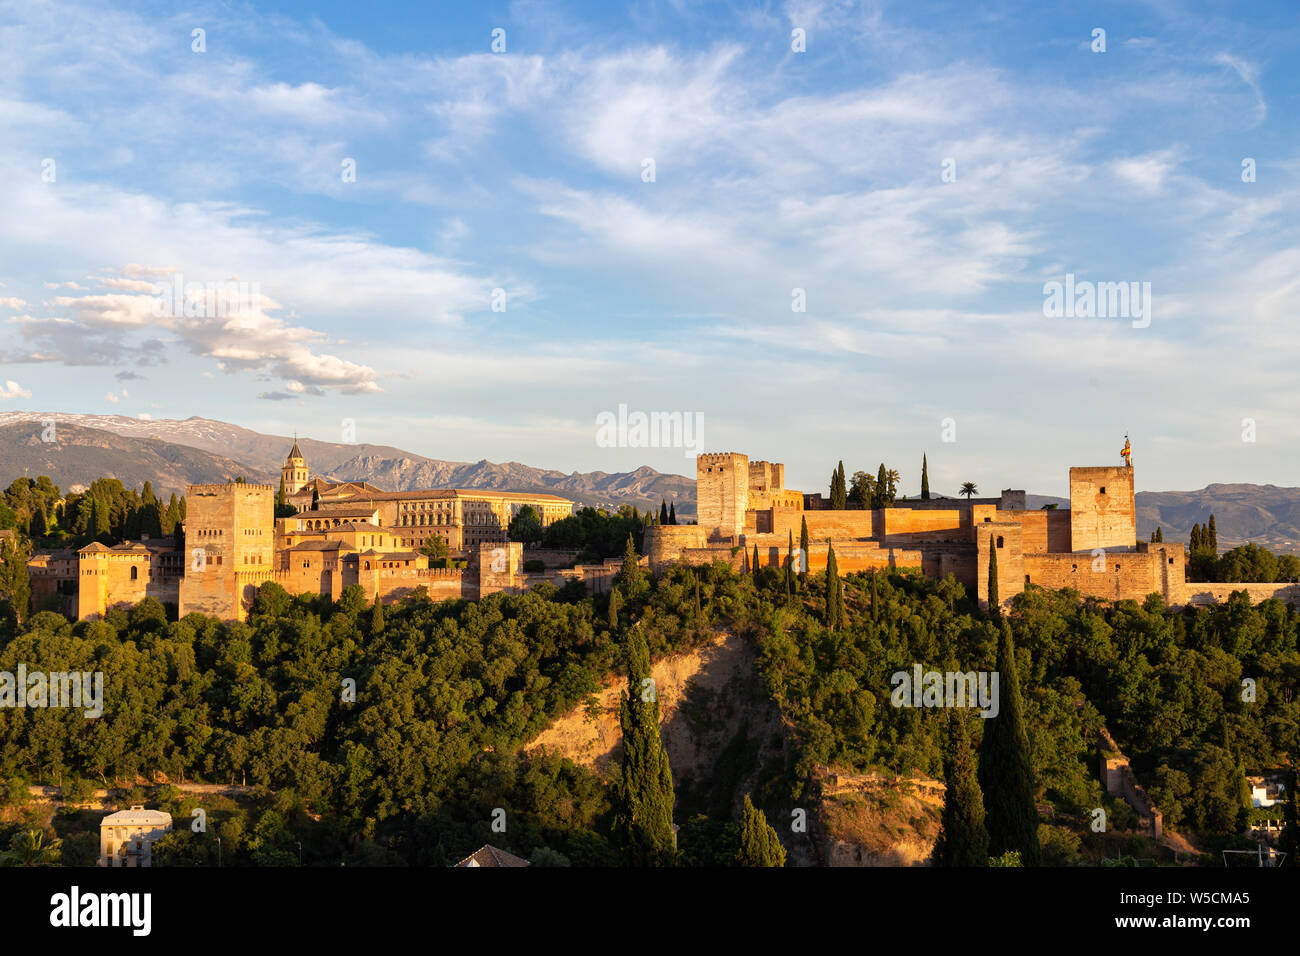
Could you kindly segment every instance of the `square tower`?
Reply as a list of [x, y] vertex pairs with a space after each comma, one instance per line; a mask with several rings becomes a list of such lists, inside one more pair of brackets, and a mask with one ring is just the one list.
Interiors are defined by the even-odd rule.
[[1134, 473], [1130, 466], [1093, 466], [1070, 468], [1071, 551], [1083, 551], [1120, 547], [1135, 548], [1137, 544], [1135, 506]]
[[743, 534], [748, 497], [750, 474], [748, 456], [736, 453], [713, 453], [697, 455], [697, 507], [698, 523], [708, 537], [733, 537]]
[[275, 565], [274, 500], [276, 489], [271, 485], [228, 483], [186, 486], [185, 571], [181, 586], [180, 614], [197, 611], [227, 619], [243, 619], [243, 590], [251, 572], [270, 575]]

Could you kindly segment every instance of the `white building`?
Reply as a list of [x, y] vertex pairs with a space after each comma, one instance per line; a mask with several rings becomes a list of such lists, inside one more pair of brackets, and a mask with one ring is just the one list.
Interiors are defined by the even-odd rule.
[[101, 819], [99, 866], [138, 867], [148, 867], [152, 865], [152, 844], [172, 829], [172, 816], [164, 811], [148, 810], [138, 804], [128, 809], [111, 814]]

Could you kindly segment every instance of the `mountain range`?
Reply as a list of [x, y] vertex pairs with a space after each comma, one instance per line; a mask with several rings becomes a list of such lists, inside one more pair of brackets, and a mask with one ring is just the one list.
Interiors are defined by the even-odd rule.
[[[132, 487], [151, 480], [156, 493], [183, 493], [185, 484], [218, 481], [241, 475], [250, 481], [278, 484], [281, 466], [294, 438], [257, 432], [229, 423], [197, 417], [181, 420], [145, 420], [123, 416], [60, 413], [0, 412], [0, 478], [6, 487], [13, 477], [47, 475], [65, 491], [102, 477], [116, 477]], [[592, 507], [616, 508], [627, 503], [645, 511], [667, 499], [683, 516], [694, 516], [694, 480], [644, 467], [625, 473], [565, 473], [512, 462], [461, 462], [433, 459], [389, 446], [360, 443], [336, 443], [301, 438], [297, 440], [313, 475], [337, 481], [366, 481], [383, 489], [464, 488], [555, 494]], [[55, 442], [42, 441], [46, 422], [53, 422]]]
[[[60, 413], [0, 412], [0, 480], [5, 487], [14, 477], [47, 475], [64, 490], [74, 490], [100, 477], [115, 477], [135, 488], [149, 480], [158, 494], [183, 493], [186, 483], [218, 482], [240, 475], [251, 481], [278, 484], [281, 464], [294, 438], [262, 433], [221, 421], [196, 417], [183, 420], [145, 420], [123, 416]], [[628, 503], [644, 510], [666, 499], [686, 518], [695, 515], [695, 483], [691, 479], [645, 467], [623, 473], [565, 473], [512, 462], [459, 462], [434, 459], [390, 446], [297, 439], [313, 473], [333, 480], [366, 481], [383, 489], [466, 488], [557, 494], [588, 506], [614, 508]], [[1187, 541], [1193, 523], [1204, 523], [1214, 513], [1221, 550], [1250, 541], [1280, 552], [1300, 553], [1300, 488], [1221, 482], [1196, 491], [1138, 492], [1136, 499], [1139, 539], [1144, 540], [1159, 526], [1167, 540]], [[1068, 509], [1068, 499], [1029, 494], [1028, 508], [1054, 503]], [[54, 422], [53, 437], [42, 422]]]

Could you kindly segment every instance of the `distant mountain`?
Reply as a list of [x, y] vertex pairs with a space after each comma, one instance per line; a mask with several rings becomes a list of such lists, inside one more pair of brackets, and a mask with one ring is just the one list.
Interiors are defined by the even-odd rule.
[[1220, 551], [1248, 542], [1259, 544], [1277, 552], [1300, 554], [1300, 488], [1233, 483], [1229, 484], [1212, 484], [1198, 491], [1144, 492], [1136, 494], [1139, 539], [1147, 540], [1157, 526], [1162, 527], [1164, 539], [1187, 542], [1193, 523], [1207, 523], [1210, 515], [1214, 514]]
[[[1140, 492], [1136, 493], [1137, 531], [1139, 540], [1149, 540], [1151, 533], [1160, 527], [1165, 540], [1187, 543], [1193, 523], [1207, 524], [1210, 515], [1214, 514], [1219, 545], [1221, 552], [1250, 541], [1276, 552], [1300, 554], [1300, 489], [1242, 483], [1212, 484], [1198, 491]], [[1062, 509], [1069, 509], [1069, 499], [1047, 496], [1027, 495], [1027, 507], [1035, 509], [1054, 502]]]
[[[221, 421], [201, 418], [150, 421], [122, 416], [57, 413], [2, 412], [0, 418], [0, 488], [26, 471], [32, 478], [45, 473], [65, 490], [105, 475], [137, 487], [148, 479], [159, 493], [182, 492], [186, 483], [220, 481], [241, 474], [251, 481], [278, 483], [282, 461], [293, 439], [258, 432]], [[440, 461], [389, 446], [325, 442], [304, 438], [298, 440], [313, 473], [337, 480], [365, 481], [389, 490], [460, 487], [557, 494], [587, 505], [612, 508], [625, 504], [657, 508], [661, 499], [675, 503], [679, 515], [695, 515], [695, 481], [644, 467], [625, 473], [566, 473], [516, 463]], [[1138, 537], [1144, 541], [1160, 525], [1167, 540], [1187, 541], [1193, 522], [1205, 523], [1214, 512], [1221, 550], [1250, 541], [1280, 552], [1300, 553], [1300, 489], [1239, 483], [1211, 485], [1198, 491], [1137, 493]], [[40, 420], [54, 420], [60, 442], [52, 445], [40, 442]], [[1069, 499], [1029, 494], [1026, 505], [1034, 510], [1049, 502], [1068, 509]]]
[[46, 475], [64, 491], [78, 490], [100, 477], [118, 478], [125, 486], [139, 488], [148, 479], [158, 495], [183, 494], [187, 483], [222, 482], [241, 475], [251, 482], [279, 482], [279, 469], [275, 473], [199, 449], [155, 439], [123, 436], [66, 422], [56, 423], [53, 442], [43, 441], [43, 429], [38, 421], [0, 423], [0, 479], [5, 487], [17, 477]]
[[[312, 473], [334, 480], [365, 481], [388, 490], [459, 487], [556, 494], [590, 506], [616, 508], [627, 503], [644, 510], [667, 499], [682, 516], [694, 516], [694, 480], [682, 476], [665, 474], [644, 466], [628, 473], [566, 473], [532, 467], [515, 462], [495, 463], [484, 460], [472, 463], [437, 460], [389, 446], [324, 442], [302, 437], [298, 440]], [[184, 420], [144, 420], [123, 416], [58, 413], [0, 412], [0, 429], [20, 425], [25, 432], [39, 432], [37, 422], [53, 419], [61, 435], [65, 427], [96, 430], [134, 441], [153, 442], [207, 452], [210, 459], [228, 462], [228, 474], [244, 474], [251, 480], [279, 482], [281, 464], [294, 438], [260, 433], [221, 421], [194, 417]], [[75, 481], [85, 483], [97, 476], [90, 458], [84, 463], [65, 462], [62, 474], [77, 474]], [[0, 450], [0, 477], [22, 474], [23, 462], [15, 473], [6, 450]], [[115, 468], [124, 468], [127, 457], [124, 451], [115, 461]], [[67, 487], [49, 470], [37, 473], [46, 473], [62, 487]], [[145, 474], [158, 489], [160, 476]], [[185, 479], [165, 487], [183, 489]], [[168, 481], [176, 481], [175, 471], [167, 472]], [[195, 476], [188, 481], [214, 480]]]

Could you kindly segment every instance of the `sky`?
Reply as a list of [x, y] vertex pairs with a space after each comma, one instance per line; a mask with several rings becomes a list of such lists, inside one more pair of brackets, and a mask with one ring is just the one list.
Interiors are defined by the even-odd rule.
[[[954, 495], [962, 482], [1065, 495], [1070, 465], [1115, 464], [1129, 434], [1139, 490], [1183, 490], [1223, 481], [1300, 486], [1300, 437], [1295, 384], [1300, 351], [1300, 6], [1293, 2], [766, 2], [202, 3], [0, 2], [0, 409], [225, 420], [266, 432], [386, 444], [439, 459], [513, 461], [569, 472], [649, 467], [693, 476], [695, 451], [736, 451], [787, 464], [787, 486], [823, 492], [836, 461], [874, 473], [882, 461], [902, 474], [901, 493], [916, 493], [924, 453], [934, 491]], [[636, 447], [639, 436], [597, 429], [619, 411], [681, 413], [700, 428], [675, 448]], [[1117, 299], [1052, 313], [1050, 285], [1134, 290], [1128, 313]], [[225, 309], [209, 300], [175, 308], [163, 292], [179, 284], [227, 283], [244, 293]]]

